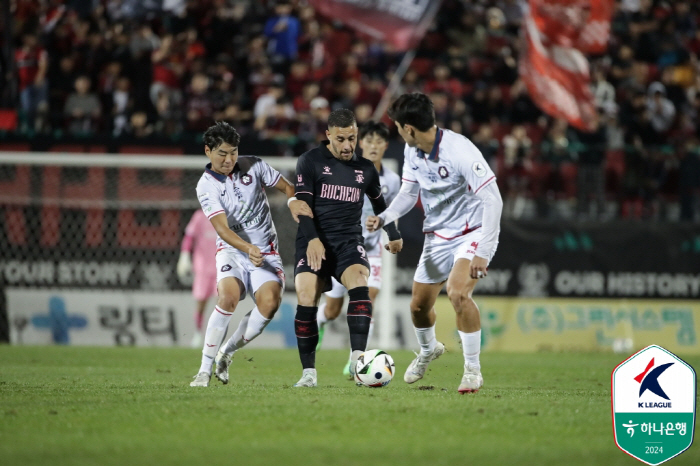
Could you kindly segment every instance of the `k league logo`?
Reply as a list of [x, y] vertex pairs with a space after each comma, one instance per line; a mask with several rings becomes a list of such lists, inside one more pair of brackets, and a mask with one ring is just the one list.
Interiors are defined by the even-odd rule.
[[696, 375], [693, 368], [668, 350], [656, 345], [651, 345], [641, 350], [617, 366], [612, 373], [612, 402], [614, 438], [617, 446], [627, 454], [649, 465], [658, 465], [680, 454], [691, 446], [694, 432], [696, 405]]

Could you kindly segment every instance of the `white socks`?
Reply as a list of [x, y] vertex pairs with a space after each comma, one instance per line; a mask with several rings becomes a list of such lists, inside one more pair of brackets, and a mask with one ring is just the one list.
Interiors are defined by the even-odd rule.
[[481, 330], [469, 333], [458, 331], [460, 337], [462, 342], [462, 347], [465, 360], [465, 364], [468, 364], [476, 370], [480, 370], [480, 363], [479, 359], [481, 340]]
[[327, 316], [326, 318], [325, 313], [326, 303], [324, 302], [323, 304], [319, 305], [316, 318], [317, 320], [318, 327], [319, 329], [323, 327], [328, 321]]
[[241, 321], [238, 327], [232, 336], [225, 345], [223, 352], [229, 355], [241, 348], [260, 335], [271, 319], [265, 318], [259, 311], [257, 307], [247, 313]]
[[202, 361], [199, 372], [206, 372], [211, 374], [213, 361], [218, 349], [222, 342], [232, 315], [232, 313], [226, 312], [218, 306], [217, 305], [209, 318], [204, 340]]
[[434, 349], [437, 343], [435, 332], [435, 326], [427, 328], [420, 328], [414, 327], [417, 338], [419, 343], [421, 347], [421, 356], [429, 356]]

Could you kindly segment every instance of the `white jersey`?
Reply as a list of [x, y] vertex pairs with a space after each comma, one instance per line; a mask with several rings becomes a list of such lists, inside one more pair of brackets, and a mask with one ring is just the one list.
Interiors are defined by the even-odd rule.
[[[239, 157], [232, 173], [227, 176], [213, 172], [208, 164], [196, 187], [196, 193], [204, 213], [208, 219], [223, 212], [226, 216], [229, 228], [244, 240], [258, 247], [263, 254], [277, 253], [279, 249], [277, 235], [270, 213], [270, 208], [264, 188], [268, 186], [276, 186], [281, 176], [279, 172], [257, 157]], [[217, 251], [228, 248], [236, 249], [217, 236]]]
[[[369, 256], [381, 256], [381, 250], [380, 246], [381, 236], [381, 229], [374, 232], [369, 232], [366, 227], [366, 221], [369, 216], [375, 215], [371, 202], [365, 194], [365, 196], [362, 213], [362, 233], [364, 240], [364, 246], [366, 251]], [[387, 169], [382, 166], [380, 173], [381, 192], [388, 206], [399, 192], [401, 181], [400, 177], [392, 171]]]
[[483, 209], [481, 200], [475, 195], [485, 186], [496, 181], [496, 177], [480, 152], [469, 139], [452, 131], [438, 128], [434, 147], [429, 155], [418, 149], [405, 146], [402, 182], [418, 183], [420, 187], [420, 197], [425, 215], [423, 231], [445, 239], [452, 239], [463, 235], [480, 227], [482, 223]]

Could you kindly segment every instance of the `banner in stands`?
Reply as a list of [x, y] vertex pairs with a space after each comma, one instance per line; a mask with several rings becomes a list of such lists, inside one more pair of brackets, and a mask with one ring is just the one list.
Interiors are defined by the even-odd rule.
[[412, 47], [422, 38], [440, 6], [442, 0], [310, 0], [310, 4], [321, 14], [342, 22], [376, 40], [390, 42], [397, 50], [407, 50]]
[[[613, 351], [630, 354], [635, 350], [653, 344], [658, 344], [678, 354], [700, 354], [698, 339], [700, 331], [700, 301], [559, 299], [545, 298], [484, 298], [477, 298], [482, 317], [482, 350], [487, 351], [536, 352], [541, 351]], [[460, 352], [459, 340], [454, 324], [454, 312], [447, 298], [441, 296], [435, 306], [437, 317], [436, 333], [439, 340], [445, 343], [449, 349]]]

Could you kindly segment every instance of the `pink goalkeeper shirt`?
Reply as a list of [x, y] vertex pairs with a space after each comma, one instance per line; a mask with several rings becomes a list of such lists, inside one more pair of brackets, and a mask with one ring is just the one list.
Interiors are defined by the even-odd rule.
[[192, 252], [193, 276], [204, 275], [216, 275], [215, 257], [217, 249], [217, 234], [213, 226], [201, 209], [197, 209], [194, 213], [186, 228], [182, 244], [181, 250]]

